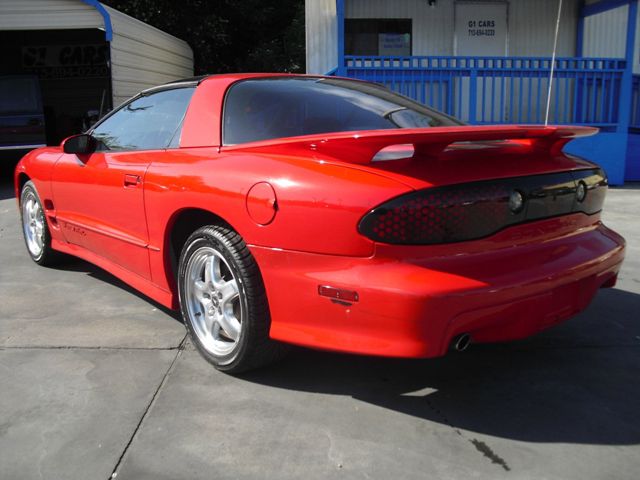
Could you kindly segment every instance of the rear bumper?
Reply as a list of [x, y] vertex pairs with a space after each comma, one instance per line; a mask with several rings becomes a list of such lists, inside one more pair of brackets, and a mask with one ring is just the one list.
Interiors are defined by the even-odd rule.
[[[443, 355], [454, 337], [462, 333], [470, 333], [474, 342], [504, 341], [523, 338], [569, 318], [585, 308], [601, 286], [613, 286], [624, 256], [624, 239], [600, 223], [559, 238], [484, 251], [461, 252], [460, 246], [453, 252], [424, 257], [417, 248], [380, 247], [370, 258], [339, 257], [278, 250], [251, 246], [264, 278], [272, 317], [271, 338], [310, 347], [364, 354], [404, 357], [431, 357]], [[358, 301], [350, 304], [319, 296], [318, 288], [321, 284], [358, 292]]]

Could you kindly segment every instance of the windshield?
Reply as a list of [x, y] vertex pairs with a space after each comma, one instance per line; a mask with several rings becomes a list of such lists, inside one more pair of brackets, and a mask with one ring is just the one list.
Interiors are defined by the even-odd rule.
[[223, 142], [227, 145], [277, 138], [335, 132], [406, 128], [421, 128], [462, 125], [460, 121], [424, 106], [375, 84], [363, 82], [329, 78], [289, 78], [250, 79], [239, 82], [232, 86], [226, 96], [223, 127]]

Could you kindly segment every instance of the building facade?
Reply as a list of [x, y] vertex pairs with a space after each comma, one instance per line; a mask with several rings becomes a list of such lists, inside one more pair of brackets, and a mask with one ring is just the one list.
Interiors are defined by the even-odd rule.
[[[566, 149], [604, 165], [612, 184], [640, 179], [640, 52], [638, 0], [563, 0], [559, 18], [560, 0], [306, 0], [307, 73], [340, 75], [379, 82], [401, 93], [474, 124], [521, 123], [544, 123], [547, 115], [547, 99], [552, 65], [554, 70], [548, 116], [550, 123], [594, 125], [602, 130], [596, 137], [574, 141]], [[552, 64], [556, 26], [559, 17], [556, 59]]]

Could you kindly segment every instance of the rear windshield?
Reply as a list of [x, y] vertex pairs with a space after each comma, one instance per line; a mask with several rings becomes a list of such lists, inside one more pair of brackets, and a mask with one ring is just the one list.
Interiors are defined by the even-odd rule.
[[245, 80], [234, 84], [227, 93], [224, 110], [223, 142], [227, 145], [277, 138], [334, 132], [406, 128], [418, 128], [462, 125], [459, 121], [392, 92], [376, 84], [332, 78], [269, 78]]

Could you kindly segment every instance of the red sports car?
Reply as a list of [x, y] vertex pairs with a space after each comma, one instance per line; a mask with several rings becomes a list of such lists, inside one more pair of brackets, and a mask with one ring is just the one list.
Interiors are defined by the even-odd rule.
[[34, 262], [44, 265], [58, 260], [60, 252], [77, 256], [100, 266], [163, 305], [181, 310], [185, 325], [201, 354], [221, 371], [236, 372], [264, 365], [281, 355], [285, 343], [337, 351], [400, 357], [436, 357], [453, 347], [463, 350], [468, 343], [520, 339], [571, 317], [586, 307], [599, 288], [614, 286], [624, 253], [624, 239], [603, 225], [599, 217], [608, 185], [604, 172], [596, 165], [561, 152], [571, 138], [594, 134], [598, 130], [584, 127], [494, 126], [471, 127], [374, 84], [341, 78], [267, 74], [210, 76], [171, 83], [144, 91], [101, 120], [89, 132], [66, 139], [60, 147], [35, 150], [23, 158], [16, 169], [15, 183], [27, 249]]

